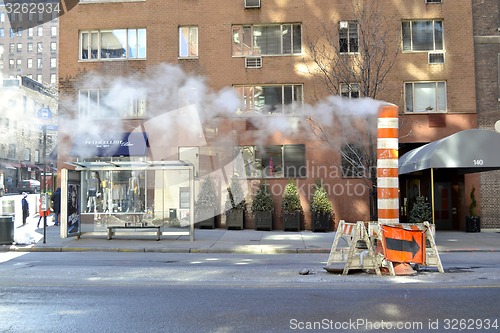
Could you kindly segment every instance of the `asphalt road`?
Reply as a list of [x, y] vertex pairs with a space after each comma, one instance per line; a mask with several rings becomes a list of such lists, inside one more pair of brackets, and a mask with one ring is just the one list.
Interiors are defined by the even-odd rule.
[[[0, 253], [0, 332], [292, 332], [299, 331], [364, 332], [372, 331], [427, 332], [460, 331], [465, 332], [500, 332], [500, 274], [500, 253], [466, 253], [441, 255], [447, 273], [425, 270], [412, 277], [383, 277], [362, 273], [345, 276], [327, 273], [322, 268], [326, 259], [325, 254], [275, 255], [226, 255], [135, 253]], [[307, 269], [309, 274], [298, 274]]]

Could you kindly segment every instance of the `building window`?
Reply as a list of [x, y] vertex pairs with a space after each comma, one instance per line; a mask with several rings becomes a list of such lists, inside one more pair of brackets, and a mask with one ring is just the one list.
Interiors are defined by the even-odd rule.
[[57, 66], [57, 58], [51, 58], [50, 61], [50, 67], [52, 68], [56, 68]]
[[443, 29], [443, 22], [440, 20], [430, 20], [428, 21], [403, 21], [402, 24], [403, 51], [427, 51], [444, 50]]
[[56, 26], [52, 26], [51, 29], [51, 36], [57, 36], [57, 28]]
[[14, 69], [15, 67], [15, 63], [14, 59], [9, 59], [9, 69]]
[[117, 29], [106, 31], [84, 31], [80, 32], [80, 60], [129, 59], [146, 59], [146, 29]]
[[37, 82], [42, 83], [43, 83], [43, 79], [42, 74], [37, 74], [37, 80], [36, 78]]
[[43, 27], [38, 27], [37, 30], [37, 36], [43, 36]]
[[33, 29], [34, 28], [28, 28], [28, 37], [33, 37], [34, 32]]
[[24, 161], [30, 161], [31, 159], [31, 152], [29, 148], [25, 148], [24, 151]]
[[234, 89], [240, 98], [241, 102], [238, 113], [245, 113], [254, 112], [262, 114], [296, 114], [302, 110], [303, 102], [303, 86], [299, 84], [295, 85], [292, 84], [288, 85], [238, 86], [234, 86]]
[[340, 86], [341, 94], [342, 97], [351, 98], [359, 98], [360, 94], [359, 93], [359, 84], [355, 83], [349, 83], [351, 84], [346, 83], [342, 83]]
[[5, 34], [5, 32], [4, 28], [0, 28], [0, 38], [3, 38]]
[[358, 52], [359, 41], [358, 24], [357, 22], [351, 22], [341, 21], [339, 25], [339, 53], [353, 53]]
[[55, 74], [51, 74], [50, 77], [50, 83], [52, 84], [56, 84], [57, 82], [57, 75]]
[[179, 57], [198, 57], [198, 27], [190, 26], [185, 27], [179, 27]]
[[50, 51], [54, 52], [57, 51], [57, 43], [55, 42], [51, 42], [50, 45]]
[[5, 13], [4, 12], [0, 12], [0, 22], [5, 22]]
[[33, 50], [33, 42], [32, 44], [31, 42], [27, 44], [27, 50], [28, 52], [32, 52]]
[[12, 54], [15, 52], [15, 45], [14, 43], [10, 43], [9, 46], [9, 53]]
[[290, 145], [256, 146], [247, 146], [235, 147], [235, 151], [233, 165], [234, 175], [239, 177], [258, 178], [303, 178], [307, 176], [305, 153], [305, 144], [292, 144]]
[[18, 70], [22, 68], [22, 59], [16, 59], [16, 69], [18, 69]]
[[27, 68], [33, 68], [33, 60], [32, 58], [28, 58], [27, 61]]
[[17, 35], [18, 37], [22, 37], [22, 28], [18, 28], [17, 31]]
[[145, 117], [146, 101], [145, 93], [135, 90], [127, 94], [128, 98], [117, 98], [113, 93], [108, 90], [99, 90], [79, 90], [79, 112], [82, 117], [98, 119], [113, 118], [117, 118], [121, 119], [128, 118], [141, 118]]
[[301, 28], [301, 24], [276, 24], [274, 25], [236, 25], [232, 27], [233, 50], [232, 52], [233, 56], [272, 55], [281, 55], [302, 54], [302, 46], [301, 42], [302, 38]]
[[39, 163], [41, 162], [40, 159], [40, 152], [37, 148], [34, 152], [34, 161], [35, 163]]
[[7, 158], [10, 159], [15, 159], [17, 157], [16, 154], [16, 144], [9, 144], [8, 149]]
[[22, 43], [17, 43], [16, 48], [17, 53], [21, 53], [22, 51]]
[[406, 112], [443, 112], [447, 111], [446, 83], [441, 81], [439, 82], [413, 82], [405, 83], [405, 92]]
[[43, 44], [42, 42], [38, 42], [37, 45], [37, 53], [42, 53], [43, 49]]
[[365, 169], [366, 153], [362, 146], [356, 144], [350, 143], [342, 146], [341, 153], [341, 157], [342, 177], [347, 178], [360, 178], [367, 177], [368, 174]]
[[11, 38], [13, 38], [15, 34], [14, 31], [14, 29], [12, 28], [10, 28], [10, 34], [9, 34]]
[[37, 58], [37, 68], [42, 68], [43, 60], [42, 58]]

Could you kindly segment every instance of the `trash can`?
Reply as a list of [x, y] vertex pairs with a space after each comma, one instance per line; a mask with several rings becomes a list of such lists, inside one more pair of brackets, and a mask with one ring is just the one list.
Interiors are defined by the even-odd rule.
[[4, 216], [0, 216], [0, 245], [11, 245], [14, 241], [14, 220], [13, 216], [9, 216], [3, 215]]

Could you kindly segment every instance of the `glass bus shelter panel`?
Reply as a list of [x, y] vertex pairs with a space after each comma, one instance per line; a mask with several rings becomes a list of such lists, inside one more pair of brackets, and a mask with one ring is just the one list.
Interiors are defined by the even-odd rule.
[[189, 225], [190, 195], [189, 191], [191, 170], [152, 170], [147, 172], [146, 183], [146, 213], [144, 218], [145, 222], [156, 225], [161, 225], [165, 227], [184, 227]]

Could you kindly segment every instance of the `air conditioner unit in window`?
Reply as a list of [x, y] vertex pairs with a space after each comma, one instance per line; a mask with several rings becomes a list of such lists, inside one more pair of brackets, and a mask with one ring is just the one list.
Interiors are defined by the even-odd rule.
[[245, 60], [245, 67], [248, 68], [261, 68], [262, 66], [262, 57], [258, 56], [253, 56], [255, 57], [246, 57]]
[[260, 0], [244, 0], [244, 4], [245, 8], [260, 8]]
[[426, 3], [442, 3], [442, 0], [425, 0]]
[[340, 29], [347, 29], [348, 27], [348, 21], [340, 21], [339, 24]]
[[428, 63], [431, 64], [441, 64], [445, 63], [444, 52], [429, 52], [428, 55]]

